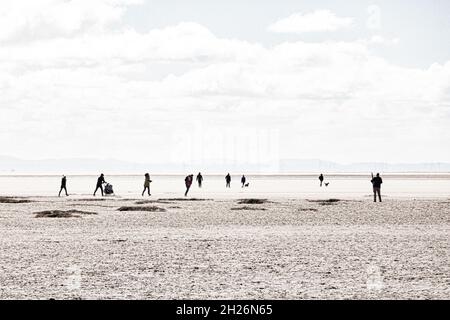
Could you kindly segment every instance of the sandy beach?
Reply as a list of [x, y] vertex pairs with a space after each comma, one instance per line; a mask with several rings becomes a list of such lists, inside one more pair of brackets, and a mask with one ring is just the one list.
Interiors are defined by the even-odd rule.
[[223, 199], [167, 199], [122, 197], [107, 198], [79, 196], [61, 198], [47, 197], [0, 197], [0, 299], [274, 299], [450, 299], [450, 199], [406, 199], [388, 198], [382, 203], [373, 203], [369, 197], [328, 201], [288, 198], [271, 198], [267, 201], [241, 201], [237, 198]]

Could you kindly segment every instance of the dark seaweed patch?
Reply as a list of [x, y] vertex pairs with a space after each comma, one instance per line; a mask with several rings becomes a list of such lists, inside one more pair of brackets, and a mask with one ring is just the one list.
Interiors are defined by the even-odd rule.
[[0, 203], [15, 204], [25, 203], [29, 203], [34, 202], [34, 201], [26, 199], [21, 198], [7, 197], [0, 197]]
[[75, 210], [69, 210], [65, 211], [59, 210], [48, 210], [46, 211], [36, 212], [35, 215], [36, 218], [64, 218], [81, 217], [81, 215], [94, 215], [98, 213]]
[[236, 211], [264, 211], [268, 210], [266, 208], [254, 207], [242, 206], [244, 207], [237, 207], [231, 208], [231, 210]]
[[117, 209], [119, 211], [137, 211], [156, 212], [164, 212], [168, 211], [166, 209], [155, 206], [124, 206]]
[[240, 199], [239, 201], [238, 199], [238, 204], [262, 204], [270, 202], [266, 199]]

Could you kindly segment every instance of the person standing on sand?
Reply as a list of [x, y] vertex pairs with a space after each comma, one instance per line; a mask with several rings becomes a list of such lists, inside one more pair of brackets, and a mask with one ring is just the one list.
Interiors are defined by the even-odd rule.
[[65, 175], [63, 175], [61, 181], [61, 186], [58, 197], [60, 197], [62, 190], [64, 190], [67, 197], [68, 195], [68, 194], [66, 186], [67, 179]]
[[244, 187], [246, 182], [246, 178], [244, 174], [241, 179], [242, 189]]
[[203, 177], [200, 172], [199, 172], [196, 178], [196, 180], [198, 183], [198, 187], [201, 188], [202, 188], [202, 185]]
[[225, 178], [226, 182], [226, 187], [229, 188], [231, 187], [231, 177], [229, 173], [228, 173]]
[[324, 178], [323, 174], [320, 174], [319, 178], [320, 184], [320, 186], [321, 188], [324, 180]]
[[193, 175], [188, 175], [187, 177], [186, 175], [185, 182], [186, 189], [185, 196], [187, 196], [190, 188], [192, 184], [193, 180]]
[[101, 191], [102, 196], [104, 196], [103, 183], [107, 183], [106, 182], [104, 178], [104, 174], [103, 173], [98, 177], [97, 182], [96, 188], [93, 195], [95, 196], [98, 189], [102, 190]]
[[372, 173], [372, 180], [371, 180], [373, 187], [374, 197], [374, 201], [375, 203], [377, 199], [377, 195], [378, 193], [379, 202], [382, 202], [381, 195], [381, 185], [383, 182], [382, 178], [381, 178], [379, 173], [378, 172], [374, 178]]
[[143, 197], [146, 190], [148, 191], [148, 195], [151, 196], [150, 189], [150, 184], [152, 181], [150, 178], [149, 172], [145, 174], [144, 189], [142, 193], [142, 195]]

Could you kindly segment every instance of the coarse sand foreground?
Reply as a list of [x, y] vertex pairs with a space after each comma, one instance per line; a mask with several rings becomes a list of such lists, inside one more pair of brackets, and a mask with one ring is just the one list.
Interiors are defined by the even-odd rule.
[[372, 203], [370, 199], [319, 201], [276, 199], [268, 201], [242, 201], [235, 199], [184, 201], [180, 199], [153, 200], [110, 198], [102, 201], [80, 198], [27, 198], [17, 202], [3, 196], [0, 206], [0, 299], [292, 299], [450, 299], [450, 200], [410, 200], [388, 199], [382, 203]]

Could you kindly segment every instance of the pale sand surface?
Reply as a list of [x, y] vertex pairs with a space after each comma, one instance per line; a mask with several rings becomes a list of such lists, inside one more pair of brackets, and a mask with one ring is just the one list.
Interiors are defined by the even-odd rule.
[[[417, 299], [450, 299], [450, 199], [400, 199], [388, 198], [382, 203], [374, 204], [369, 197], [326, 205], [301, 199], [273, 198], [271, 203], [239, 205], [236, 199], [220, 199], [204, 201], [176, 201], [148, 204], [167, 209], [167, 212], [122, 212], [116, 210], [122, 206], [136, 206], [133, 199], [109, 198], [105, 201], [86, 201], [82, 198], [37, 197], [28, 199], [36, 202], [15, 204], [0, 204], [0, 298], [5, 299], [123, 299], [316, 299], [320, 298], [343, 299]], [[67, 210], [74, 209], [98, 213], [75, 218], [35, 218], [34, 212], [52, 209]], [[244, 206], [268, 210], [230, 210]]]

